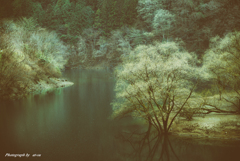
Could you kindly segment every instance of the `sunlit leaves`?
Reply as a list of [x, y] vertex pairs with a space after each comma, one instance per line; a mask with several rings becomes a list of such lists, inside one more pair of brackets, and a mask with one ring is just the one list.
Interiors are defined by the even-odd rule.
[[139, 16], [149, 25], [151, 25], [152, 22], [155, 15], [155, 11], [162, 7], [162, 5], [155, 0], [139, 0], [137, 10]]
[[155, 14], [153, 22], [153, 28], [155, 29], [159, 29], [163, 31], [163, 32], [169, 30], [172, 24], [175, 20], [174, 18], [175, 18], [173, 14], [172, 14], [167, 10], [160, 9], [156, 11]]
[[[117, 99], [122, 100], [120, 105], [117, 100], [114, 104], [115, 112], [124, 111], [125, 107], [127, 112], [131, 109], [134, 110], [134, 109], [142, 112], [149, 116], [153, 113], [157, 114], [155, 113], [166, 115], [160, 111], [166, 108], [166, 105], [171, 105], [173, 102], [173, 99], [176, 105], [180, 105], [185, 96], [185, 99], [189, 93], [192, 86], [191, 80], [199, 76], [197, 73], [198, 69], [193, 62], [196, 62], [194, 54], [190, 54], [184, 51], [180, 52], [178, 43], [171, 42], [169, 43], [157, 43], [153, 45], [146, 46], [142, 45], [133, 50], [128, 57], [124, 57], [122, 67], [117, 70], [117, 80], [115, 89], [117, 93]], [[163, 103], [167, 101], [167, 104]]]
[[5, 37], [5, 41], [4, 43], [8, 44], [8, 45], [14, 53], [20, 57], [28, 57], [32, 59], [43, 59], [48, 62], [53, 64], [57, 68], [61, 69], [63, 68], [65, 63], [66, 63], [65, 56], [68, 55], [67, 49], [65, 45], [60, 40], [55, 32], [49, 32], [44, 29], [35, 27], [38, 25], [33, 20], [32, 18], [26, 19], [28, 18], [23, 18], [23, 19], [15, 23], [11, 21], [7, 21], [5, 22], [6, 26], [6, 30], [10, 32], [4, 35]]
[[[240, 80], [240, 33], [238, 32], [233, 32], [235, 33], [230, 33], [225, 36], [225, 38], [216, 37], [211, 39], [211, 48], [207, 51], [205, 56], [204, 57], [204, 67], [209, 70], [212, 75], [209, 75], [210, 78], [214, 79], [217, 86], [220, 92], [220, 96], [223, 92], [235, 91], [239, 98], [240, 94], [239, 95]], [[226, 101], [228, 100], [229, 101], [231, 99], [227, 99]]]

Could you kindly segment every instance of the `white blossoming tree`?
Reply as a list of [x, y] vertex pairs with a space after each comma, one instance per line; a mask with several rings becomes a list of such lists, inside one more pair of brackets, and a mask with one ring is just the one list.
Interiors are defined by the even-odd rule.
[[212, 112], [219, 112], [236, 113], [240, 113], [240, 32], [228, 33], [224, 38], [216, 37], [211, 39], [211, 44], [210, 48], [206, 53], [203, 58], [203, 68], [208, 69], [210, 73], [210, 77], [215, 83], [217, 87], [219, 94], [218, 100], [216, 102], [219, 104], [208, 102], [210, 101], [206, 102], [206, 106], [207, 105], [215, 108], [207, 111]]
[[112, 116], [114, 119], [130, 113], [137, 117], [145, 119], [149, 125], [149, 131], [152, 126], [156, 128], [159, 134], [168, 132], [174, 120], [185, 106], [188, 100], [193, 95], [194, 86], [197, 84], [192, 82], [195, 78], [196, 81], [200, 73], [200, 69], [195, 66], [197, 60], [196, 55], [188, 53], [185, 51], [180, 51], [180, 44], [173, 42], [169, 42], [167, 43], [157, 43], [152, 46], [148, 46], [142, 45], [133, 50], [128, 57], [124, 57], [122, 65], [116, 69], [117, 80], [115, 89], [117, 93], [116, 95], [116, 99], [113, 103], [114, 112]]

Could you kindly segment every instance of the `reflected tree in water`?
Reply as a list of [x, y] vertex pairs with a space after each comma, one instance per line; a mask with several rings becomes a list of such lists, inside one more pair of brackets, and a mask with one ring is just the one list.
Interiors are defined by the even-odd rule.
[[132, 150], [126, 150], [121, 154], [127, 157], [131, 160], [142, 161], [153, 161], [157, 160], [158, 161], [174, 161], [172, 160], [180, 161], [179, 157], [177, 155], [174, 150], [173, 146], [172, 146], [170, 141], [168, 135], [158, 135], [158, 133], [148, 128], [147, 132], [141, 133], [137, 133], [135, 132], [131, 133], [123, 132], [116, 137], [119, 141], [127, 143], [131, 146]]

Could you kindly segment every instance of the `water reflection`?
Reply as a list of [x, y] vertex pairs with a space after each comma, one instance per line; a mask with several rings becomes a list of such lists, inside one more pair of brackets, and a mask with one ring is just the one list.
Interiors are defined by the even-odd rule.
[[1, 145], [0, 150], [0, 161], [6, 153], [41, 153], [42, 155], [41, 160], [51, 160], [85, 160], [89, 161], [100, 160], [114, 160], [114, 153], [113, 135], [114, 129], [111, 122], [108, 118], [111, 113], [111, 108], [110, 103], [114, 96], [113, 85], [114, 87], [114, 80], [109, 78], [105, 71], [87, 71], [73, 70], [65, 72], [65, 77], [74, 82], [74, 86], [50, 91], [42, 91], [37, 95], [33, 95], [23, 100], [0, 102], [0, 117], [0, 141]]
[[158, 133], [153, 131], [147, 130], [148, 131], [143, 133], [129, 132], [124, 132], [117, 136], [116, 138], [122, 142], [129, 143], [130, 146], [131, 144], [132, 150], [128, 149], [129, 150], [122, 151], [122, 154], [132, 160], [141, 161], [156, 161], [154, 160], [163, 161], [171, 161], [175, 160], [179, 161], [180, 160], [176, 153], [175, 152], [173, 146], [172, 146], [170, 141], [168, 135], [158, 135]]
[[[41, 94], [32, 96], [32, 99], [30, 96], [27, 101], [20, 101], [18, 106], [22, 109], [21, 113], [23, 113], [16, 118], [15, 117], [16, 125], [15, 123], [16, 135], [18, 136], [18, 140], [19, 140], [24, 143], [29, 142], [33, 143], [31, 144], [36, 144], [38, 139], [43, 139], [41, 138], [47, 139], [47, 137], [52, 137], [48, 135], [45, 134], [54, 133], [57, 131], [60, 131], [65, 125], [67, 119], [66, 114], [66, 108], [64, 108], [65, 103], [64, 102], [65, 99], [63, 99], [64, 95], [62, 94], [61, 94], [63, 89], [57, 89], [57, 90], [50, 92], [49, 91], [46, 98], [46, 96], [45, 92]], [[34, 137], [25, 137], [31, 134], [34, 134]], [[54, 99], [56, 101], [51, 101]]]
[[225, 141], [206, 139], [202, 138], [196, 139], [186, 138], [173, 135], [158, 135], [157, 131], [147, 129], [145, 126], [143, 129], [140, 129], [123, 131], [114, 137], [118, 142], [119, 148], [118, 153], [128, 159], [126, 160], [137, 161], [198, 161], [224, 161], [229, 160], [234, 161], [238, 161], [240, 158], [238, 154], [240, 147], [239, 141]]
[[[153, 129], [149, 129], [145, 126], [141, 126], [142, 122], [131, 118], [125, 118], [121, 120], [109, 120], [108, 118], [112, 112], [110, 104], [113, 99], [115, 94], [113, 90], [114, 86], [114, 80], [108, 76], [109, 72], [99, 71], [89, 71], [73, 70], [65, 72], [65, 77], [74, 82], [74, 86], [50, 91], [43, 91], [38, 95], [34, 95], [26, 99], [15, 101], [10, 101], [0, 102], [0, 160], [5, 160], [5, 153], [30, 153], [43, 154], [39, 160], [48, 161], [79, 161], [152, 161], [166, 160], [175, 161], [214, 161], [229, 160], [234, 161], [239, 152], [239, 147], [236, 142], [233, 147], [210, 145], [202, 145], [198, 143], [195, 144], [190, 141], [173, 137], [159, 136], [155, 133]], [[16, 160], [16, 158], [11, 159]]]

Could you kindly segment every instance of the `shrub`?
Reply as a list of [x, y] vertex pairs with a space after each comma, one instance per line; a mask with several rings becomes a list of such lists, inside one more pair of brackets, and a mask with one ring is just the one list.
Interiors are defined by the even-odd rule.
[[210, 49], [206, 51], [206, 53], [203, 58], [203, 67], [209, 70], [210, 75], [208, 75], [209, 79], [213, 80], [218, 90], [219, 94], [219, 99], [224, 101], [228, 104], [232, 105], [228, 107], [235, 107], [237, 113], [240, 113], [240, 57], [240, 32], [233, 32], [235, 33], [230, 33], [225, 36], [224, 38], [220, 38], [219, 36], [216, 37], [211, 39], [211, 44]]
[[[56, 67], [62, 70], [64, 68], [64, 64], [66, 64], [66, 57], [68, 54], [67, 48], [59, 38], [55, 32], [49, 32], [42, 28], [36, 28], [36, 23], [34, 26], [34, 22], [32, 18], [26, 19], [28, 18], [22, 18], [22, 19], [18, 21], [15, 23], [12, 21], [5, 22], [6, 29], [5, 27], [6, 34], [4, 36], [4, 42], [9, 46], [10, 46], [14, 53], [18, 54], [16, 55], [26, 56], [26, 59], [30, 59], [34, 61], [39, 60], [37, 59], [42, 59]], [[32, 27], [35, 26], [34, 28]]]
[[108, 41], [109, 41], [108, 47], [109, 45], [107, 56], [108, 59], [115, 62], [119, 62], [120, 61], [120, 57], [121, 55], [125, 55], [125, 56], [129, 54], [131, 50], [131, 47], [128, 38], [127, 38], [123, 36], [123, 32], [120, 30], [116, 30], [111, 32], [111, 35]]
[[14, 56], [13, 52], [7, 49], [3, 49], [5, 50], [1, 50], [0, 55], [0, 99], [3, 99], [12, 97], [16, 98], [26, 94], [26, 88], [27, 90], [30, 84], [29, 78], [31, 78], [31, 74], [30, 71], [26, 70], [26, 66], [24, 64], [25, 60], [24, 58], [19, 60], [15, 59]]
[[101, 34], [101, 31], [100, 30], [96, 30], [92, 28], [87, 28], [89, 29], [85, 29], [82, 33], [82, 38], [85, 39], [87, 49], [88, 57], [93, 57], [92, 53], [94, 52], [97, 45], [97, 42]]
[[49, 80], [50, 77], [60, 77], [65, 64], [68, 53], [67, 47], [60, 40], [55, 32], [49, 32], [44, 29], [39, 27], [32, 18], [23, 18], [15, 22], [11, 21], [4, 21], [2, 27], [1, 46], [0, 46], [3, 50], [0, 54], [0, 96], [3, 98], [16, 97], [24, 95], [30, 91], [28, 87], [32, 86], [40, 80]]

